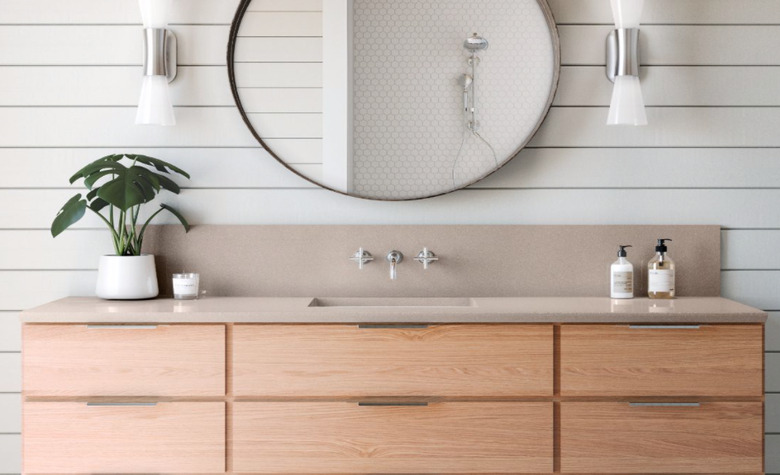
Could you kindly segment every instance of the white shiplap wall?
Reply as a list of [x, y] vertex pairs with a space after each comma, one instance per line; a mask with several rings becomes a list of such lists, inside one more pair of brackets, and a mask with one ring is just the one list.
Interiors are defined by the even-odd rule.
[[[46, 231], [55, 212], [73, 191], [65, 186], [72, 170], [109, 151], [142, 151], [175, 162], [191, 172], [194, 178], [180, 198], [174, 199], [194, 223], [227, 224], [480, 223], [545, 224], [719, 224], [723, 226], [723, 295], [772, 311], [767, 331], [767, 473], [780, 473], [780, 248], [780, 1], [773, 0], [646, 0], [643, 20], [644, 87], [650, 127], [621, 129], [604, 127], [611, 85], [603, 77], [603, 44], [611, 19], [608, 0], [550, 0], [560, 29], [564, 65], [556, 105], [532, 145], [500, 173], [469, 190], [417, 203], [379, 203], [347, 198], [315, 188], [292, 175], [258, 149], [231, 102], [224, 63], [227, 34], [237, 0], [174, 0], [174, 28], [180, 41], [180, 75], [173, 87], [179, 125], [173, 128], [135, 127], [133, 122], [139, 86], [141, 47], [138, 9], [136, 0], [0, 0], [0, 200], [0, 473], [20, 472], [19, 402], [20, 368], [18, 310], [68, 295], [92, 293], [97, 256], [108, 250], [106, 235], [94, 219], [85, 219], [78, 228], [53, 241]], [[286, 4], [316, 10], [314, 0], [286, 0]]]

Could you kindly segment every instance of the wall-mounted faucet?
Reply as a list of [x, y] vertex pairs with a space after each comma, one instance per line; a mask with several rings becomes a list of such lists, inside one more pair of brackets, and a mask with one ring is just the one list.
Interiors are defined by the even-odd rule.
[[348, 259], [354, 262], [357, 262], [359, 270], [363, 270], [364, 266], [374, 260], [373, 256], [367, 251], [365, 251], [362, 247], [353, 255]]
[[394, 250], [387, 253], [386, 259], [390, 264], [390, 280], [397, 280], [397, 265], [403, 261], [403, 255], [400, 251]]
[[429, 265], [439, 260], [439, 258], [431, 251], [426, 247], [418, 253], [418, 255], [413, 259], [423, 264], [424, 271], [428, 269]]

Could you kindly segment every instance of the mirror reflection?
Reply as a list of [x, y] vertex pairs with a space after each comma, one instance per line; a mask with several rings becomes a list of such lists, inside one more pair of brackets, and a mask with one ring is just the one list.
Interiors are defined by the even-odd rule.
[[232, 38], [231, 86], [244, 118], [259, 141], [288, 168], [322, 186], [358, 197], [387, 200], [419, 199], [450, 192], [478, 181], [501, 167], [526, 145], [545, 117], [553, 98], [559, 70], [558, 38], [545, 0], [455, 0], [437, 1], [405, 0], [244, 0], [237, 11]]

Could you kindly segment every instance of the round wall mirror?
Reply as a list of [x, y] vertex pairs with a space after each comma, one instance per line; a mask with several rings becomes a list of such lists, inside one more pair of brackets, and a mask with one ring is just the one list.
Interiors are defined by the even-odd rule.
[[228, 50], [228, 67], [232, 91], [242, 117], [258, 141], [287, 168], [319, 186], [356, 197], [381, 200], [414, 200], [447, 193], [471, 185], [502, 167], [528, 143], [545, 118], [554, 97], [560, 66], [559, 41], [554, 21], [546, 0], [241, 0], [232, 25]]

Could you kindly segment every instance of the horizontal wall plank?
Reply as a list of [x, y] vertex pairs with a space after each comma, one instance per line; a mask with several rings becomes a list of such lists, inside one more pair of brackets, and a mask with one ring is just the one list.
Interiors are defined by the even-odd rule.
[[[644, 4], [641, 20], [642, 24], [751, 24], [780, 23], [780, 4], [774, 0], [648, 0]], [[557, 23], [612, 24], [613, 20], [610, 3], [600, 0], [548, 0]]]
[[[722, 269], [780, 269], [780, 234], [780, 230], [723, 230], [722, 235]], [[760, 173], [760, 168], [755, 171]]]
[[279, 88], [289, 87], [294, 88], [321, 88], [323, 83], [322, 63], [237, 63], [235, 67], [235, 77], [237, 87], [242, 88], [258, 87]]
[[[494, 174], [473, 186], [473, 188], [542, 188], [546, 187], [621, 188], [702, 188], [777, 187], [780, 183], [780, 159], [775, 149], [745, 149], [679, 148], [675, 149], [661, 148], [632, 149], [628, 148], [598, 148], [588, 149], [566, 148], [526, 148], [514, 159]], [[665, 173], [638, 173], [649, 164]]]
[[254, 128], [261, 137], [273, 139], [288, 138], [304, 138], [309, 139], [318, 138], [322, 138], [323, 128], [323, 117], [321, 113], [300, 113], [296, 114], [280, 113], [276, 114], [256, 113], [248, 113], [247, 115]]
[[765, 338], [766, 344], [765, 349], [768, 351], [776, 351], [780, 352], [780, 312], [769, 312], [769, 314], [765, 329]]
[[[780, 160], [775, 149], [582, 149], [550, 148], [546, 149], [527, 149], [496, 173], [472, 188], [729, 188], [777, 187], [780, 182]], [[308, 183], [291, 174], [258, 146], [254, 148], [102, 148], [0, 149], [0, 163], [8, 173], [0, 174], [0, 188], [25, 188], [66, 187], [68, 177], [88, 162], [108, 154], [118, 152], [147, 154], [172, 162], [189, 172], [193, 179], [178, 181], [181, 185], [190, 188], [266, 188], [309, 187]], [[750, 231], [734, 231], [724, 235], [724, 239], [734, 240], [733, 252], [724, 255], [724, 268], [780, 268], [780, 255], [772, 252], [780, 239], [780, 232], [757, 231], [755, 238]], [[279, 155], [292, 163], [322, 163], [321, 140], [268, 140], [269, 146]], [[666, 173], [658, 174], [635, 172], [649, 163]]]
[[296, 37], [292, 38], [264, 37], [243, 37], [237, 40], [234, 61], [239, 62], [323, 62], [323, 46], [321, 38], [308, 38]]
[[[141, 24], [141, 18], [138, 2], [134, 0], [68, 0], [67, 2], [47, 0], [3, 0], [2, 24], [124, 24]], [[197, 24], [229, 24], [240, 0], [172, 0], [170, 11], [172, 25], [184, 23]]]
[[[641, 23], [684, 24], [753, 24], [780, 23], [780, 7], [775, 0], [653, 0], [645, 2]], [[138, 24], [141, 20], [137, 2], [133, 0], [71, 0], [64, 2], [45, 0], [4, 0], [3, 23], [12, 24]], [[171, 9], [172, 23], [230, 23], [239, 0], [173, 0]], [[599, 0], [549, 0], [557, 23], [609, 24], [613, 22], [609, 4]], [[250, 4], [249, 11], [319, 11], [322, 7], [322, 0], [255, 0]]]
[[[254, 148], [124, 148], [120, 149], [108, 148], [85, 149], [81, 148], [34, 148], [24, 149], [10, 148], [0, 149], [0, 164], [7, 173], [0, 174], [0, 188], [59, 188], [68, 187], [68, 178], [86, 164], [101, 157], [117, 152], [143, 154], [159, 158], [175, 164], [189, 173], [193, 179], [189, 180], [174, 176], [174, 180], [182, 186], [189, 188], [288, 188], [311, 187], [309, 183], [292, 174], [257, 144]], [[311, 163], [321, 162], [321, 141], [313, 140], [297, 144], [296, 151], [311, 157]], [[289, 141], [270, 141], [268, 145], [281, 153], [291, 152]]]
[[[25, 310], [55, 300], [69, 296], [89, 296], [94, 295], [97, 271], [0, 271], [0, 310]], [[0, 378], [0, 392], [17, 391], [19, 389], [2, 389], [6, 378]], [[11, 354], [0, 354], [0, 360], [6, 355], [15, 355]]]
[[[139, 65], [142, 60], [142, 39], [140, 27], [133, 25], [93, 25], [83, 26], [42, 25], [38, 26], [0, 26], [0, 39], [3, 43], [28, 44], [28, 48], [6, 48], [0, 51], [0, 64], [13, 65]], [[656, 26], [643, 27], [640, 48], [642, 64], [659, 66], [680, 65], [780, 65], [780, 53], [775, 46], [780, 33], [780, 26]], [[222, 25], [181, 25], [173, 27], [179, 41], [178, 60], [180, 65], [224, 65], [229, 28]], [[604, 40], [610, 26], [563, 26], [559, 28], [561, 43], [562, 65], [604, 65]], [[263, 32], [264, 36], [279, 36], [271, 22]], [[697, 44], [697, 48], [678, 48], [680, 44]]]
[[134, 107], [116, 108], [111, 107], [95, 108], [20, 108], [0, 108], [0, 121], [5, 131], [0, 137], [0, 147], [60, 147], [64, 146], [115, 147], [144, 147], [167, 146], [198, 147], [223, 146], [256, 147], [257, 143], [234, 108], [176, 108], [176, 127], [144, 127], [134, 125], [136, 111]]
[[321, 37], [323, 33], [323, 17], [322, 12], [314, 11], [299, 11], [293, 12], [287, 11], [275, 12], [247, 11], [243, 18], [238, 33], [238, 37]]
[[0, 231], [0, 248], [14, 250], [0, 256], [0, 271], [33, 269], [52, 270], [68, 269], [81, 270], [96, 270], [99, 256], [114, 253], [110, 233], [106, 231], [88, 231], [82, 230], [65, 233], [54, 239], [48, 231]]
[[16, 434], [0, 434], [0, 474], [17, 474], [21, 472], [21, 457], [22, 447], [21, 436]]
[[[25, 44], [24, 48], [0, 48], [0, 65], [141, 65], [143, 60], [143, 39], [141, 26], [132, 25], [72, 25], [66, 26], [54, 25], [26, 26], [0, 26], [0, 44]], [[170, 28], [177, 34], [178, 65], [226, 65], [226, 49], [229, 27], [221, 25], [183, 25]]]
[[780, 434], [780, 394], [767, 394], [765, 400], [766, 405], [765, 408], [765, 431], [769, 433], [776, 433]]
[[[192, 223], [225, 224], [513, 224], [718, 224], [725, 227], [780, 227], [780, 214], [765, 212], [766, 207], [780, 203], [780, 190], [663, 190], [662, 194], [655, 190], [466, 190], [426, 200], [409, 202], [386, 202], [357, 199], [318, 189], [288, 190], [240, 189], [196, 189], [183, 191], [181, 195], [165, 195], [165, 202], [180, 209]], [[0, 190], [0, 202], [16, 202], [15, 207], [0, 207], [0, 222], [15, 228], [48, 229], [52, 216], [72, 194], [74, 190]], [[102, 228], [101, 222], [88, 215], [75, 226], [81, 228]], [[161, 215], [160, 223], [175, 223], [166, 216]]]
[[[780, 65], [780, 52], [777, 47], [780, 36], [780, 26], [704, 25], [684, 25], [680, 26], [650, 25], [641, 27], [639, 54], [642, 65]], [[561, 49], [561, 62], [565, 65], [605, 65], [605, 52], [604, 43], [607, 35], [614, 26], [579, 26], [559, 26]]]
[[[0, 89], [0, 106], [137, 106], [140, 94], [142, 70], [140, 66], [108, 66], [104, 67], [78, 66], [0, 66], [4, 87]], [[171, 85], [172, 103], [178, 106], [231, 106], [235, 105], [224, 66], [205, 66], [199, 67], [183, 66], [178, 68], [177, 78]]]
[[[165, 146], [205, 147], [219, 145], [227, 147], [255, 146], [256, 142], [235, 109], [189, 107], [176, 109], [177, 127], [138, 127], [134, 125], [135, 108], [22, 108], [0, 108], [0, 120], [5, 132], [0, 138], [0, 147], [142, 147]], [[544, 124], [531, 143], [533, 147], [780, 147], [780, 135], [775, 132], [780, 126], [780, 108], [648, 108], [649, 126], [628, 128], [606, 126], [607, 108], [553, 108]], [[321, 122], [312, 116], [298, 118], [302, 126], [299, 136], [291, 126], [295, 123], [289, 118], [281, 115], [268, 125], [273, 128], [271, 137], [294, 136], [298, 138], [321, 131]]]
[[657, 107], [646, 109], [649, 125], [641, 127], [618, 127], [605, 125], [609, 108], [576, 108], [553, 108], [542, 126], [530, 144], [534, 147], [730, 147], [771, 147], [780, 146], [780, 135], [776, 132], [780, 124], [780, 108], [710, 108], [704, 107], [674, 108]]
[[768, 392], [780, 392], [780, 353], [766, 353], [765, 358], [765, 373], [766, 377], [765, 384], [765, 390]]
[[[4, 352], [21, 351], [21, 325], [18, 312], [0, 312], [0, 352]], [[43, 231], [34, 231], [40, 233]]]
[[[6, 87], [0, 89], [0, 106], [136, 106], [139, 96], [141, 70], [140, 66], [0, 66]], [[651, 67], [642, 69], [643, 95], [648, 106], [756, 106], [780, 105], [780, 67]], [[181, 66], [175, 81], [171, 85], [173, 104], [181, 106], [233, 106], [234, 103], [224, 66]], [[603, 66], [571, 66], [562, 68], [561, 81], [555, 101], [555, 106], [609, 106], [612, 84], [605, 78]], [[243, 77], [243, 75], [266, 73], [238, 68], [237, 80], [241, 83], [263, 81], [264, 87], [274, 86], [278, 89], [259, 89], [274, 105], [268, 112], [319, 112], [310, 108], [299, 110], [297, 94], [315, 94], [314, 90], [291, 88], [290, 82], [283, 79], [284, 71], [299, 65], [262, 64], [253, 69], [271, 69], [270, 78]], [[240, 91], [245, 110], [254, 111], [253, 95], [258, 89], [244, 88]], [[295, 81], [306, 83], [306, 88], [318, 87], [311, 78], [302, 78]], [[302, 69], [316, 69], [315, 75], [319, 75], [320, 65], [303, 64]], [[270, 84], [275, 76], [279, 83]]]
[[323, 90], [318, 88], [245, 88], [239, 90], [242, 105], [245, 111], [250, 113], [323, 113]]
[[21, 353], [0, 353], [0, 372], [3, 376], [0, 380], [0, 393], [19, 393], [21, 390]]
[[780, 435], [767, 435], [765, 442], [765, 469], [767, 474], [780, 474]]
[[248, 7], [248, 11], [322, 11], [322, 0], [253, 0]]
[[0, 394], [0, 433], [21, 433], [21, 395], [17, 394]]
[[762, 309], [775, 310], [780, 309], [780, 275], [780, 271], [730, 271], [721, 273], [722, 296]]
[[[780, 67], [766, 66], [653, 66], [641, 68], [642, 91], [646, 106], [780, 106]], [[609, 106], [613, 87], [611, 82], [606, 78], [604, 66], [563, 66], [561, 70], [560, 81], [554, 104], [558, 106]]]

